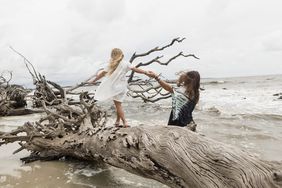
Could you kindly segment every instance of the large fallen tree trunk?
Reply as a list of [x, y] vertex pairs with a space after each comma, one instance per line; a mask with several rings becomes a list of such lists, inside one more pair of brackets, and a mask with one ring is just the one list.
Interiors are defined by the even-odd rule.
[[89, 160], [102, 161], [106, 163], [126, 170], [141, 176], [157, 180], [169, 186], [174, 187], [196, 188], [205, 187], [251, 187], [255, 188], [276, 187], [282, 187], [281, 167], [281, 163], [263, 161], [252, 155], [237, 148], [220, 143], [183, 128], [177, 127], [159, 126], [155, 127], [145, 126], [127, 128], [105, 127], [106, 113], [100, 110], [95, 106], [86, 104], [81, 97], [84, 108], [75, 108], [64, 105], [56, 107], [58, 111], [52, 111], [46, 108], [47, 116], [34, 123], [27, 123], [23, 126], [9, 133], [0, 133], [1, 145], [13, 142], [20, 141], [21, 148], [14, 152], [18, 152], [25, 148], [32, 152], [31, 156], [22, 159], [27, 162], [40, 159], [57, 159], [64, 156], [70, 156], [85, 160]]

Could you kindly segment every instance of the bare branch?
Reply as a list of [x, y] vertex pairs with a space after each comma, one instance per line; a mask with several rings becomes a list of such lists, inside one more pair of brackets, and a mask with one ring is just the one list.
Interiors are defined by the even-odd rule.
[[162, 61], [158, 60], [164, 56], [158, 56], [155, 58], [145, 63], [140, 63], [135, 67], [147, 66], [155, 62], [161, 65], [167, 65], [171, 62], [177, 58], [181, 56], [184, 57], [193, 57], [197, 59], [200, 59], [193, 54], [184, 55], [183, 52], [180, 52], [180, 53], [172, 57], [167, 61], [165, 62], [160, 62]]
[[[24, 62], [30, 74], [32, 75], [33, 79], [37, 80], [38, 82], [39, 78], [35, 69], [32, 63], [23, 55], [19, 52], [15, 50], [11, 45], [10, 48], [10, 49], [20, 56], [24, 59]], [[32, 67], [33, 71], [33, 74], [29, 68], [28, 64]]]
[[[170, 58], [165, 62], [160, 61], [160, 60], [163, 56], [164, 55], [158, 56], [149, 61], [144, 63], [142, 62], [141, 62], [136, 65], [137, 69], [139, 67], [147, 66], [153, 63], [157, 63], [161, 65], [167, 65], [179, 57], [192, 57], [196, 59], [199, 59], [196, 55], [192, 54], [187, 54], [187, 55], [182, 52], [179, 52], [178, 54]], [[179, 37], [174, 39], [173, 39], [171, 43], [165, 46], [160, 48], [158, 47], [152, 49], [147, 52], [142, 54], [138, 54], [134, 53], [131, 58], [130, 60], [131, 64], [137, 57], [142, 57], [152, 54], [150, 53], [161, 51], [167, 48], [172, 46], [175, 42], [179, 42], [178, 43], [182, 42], [185, 38], [180, 39]], [[133, 70], [130, 74], [128, 81], [129, 83], [133, 81], [133, 78], [135, 73]]]
[[64, 100], [66, 100], [66, 92], [60, 85], [56, 83], [51, 81], [47, 81], [47, 83], [51, 84], [51, 85], [60, 91], [61, 98]]
[[156, 47], [152, 49], [147, 52], [139, 54], [135, 54], [137, 53], [135, 52], [130, 59], [130, 63], [132, 63], [135, 59], [139, 57], [143, 57], [152, 54], [150, 53], [161, 51], [171, 46], [176, 42], [180, 43], [184, 40], [186, 39], [184, 38], [179, 39], [181, 38], [179, 37], [175, 38], [171, 41], [171, 43], [160, 48], [161, 47]]
[[167, 99], [167, 98], [171, 97], [171, 94], [163, 89], [161, 86], [150, 79], [148, 80], [130, 83], [128, 87], [128, 91], [129, 90], [127, 94], [133, 98], [140, 98], [145, 102], [151, 102], [153, 103], [163, 99]]

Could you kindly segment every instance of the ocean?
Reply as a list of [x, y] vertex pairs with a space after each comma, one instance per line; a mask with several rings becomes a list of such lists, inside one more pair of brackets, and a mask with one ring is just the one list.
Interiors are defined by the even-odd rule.
[[[200, 100], [193, 114], [197, 127], [197, 132], [211, 138], [240, 148], [255, 155], [264, 160], [271, 160], [282, 161], [282, 75], [270, 75], [268, 76], [245, 77], [229, 78], [210, 78], [202, 79], [201, 87]], [[137, 187], [152, 188], [165, 187], [167, 186], [153, 180], [143, 178], [132, 174], [120, 169], [106, 165], [77, 161], [64, 160], [44, 162], [35, 162], [28, 164], [21, 164], [20, 158], [29, 154], [25, 151], [14, 155], [11, 153], [18, 148], [17, 144], [11, 144], [0, 147], [0, 187], [10, 188], [14, 187], [27, 188], [35, 187], [42, 188], [54, 187], [69, 188], [79, 188], [94, 187], [101, 188], [106, 187], [133, 188]], [[170, 111], [171, 99], [167, 99], [156, 103], [144, 103], [137, 99], [133, 99], [128, 97], [123, 106], [128, 121], [131, 126], [150, 126], [161, 125], [166, 126]], [[14, 129], [27, 121], [35, 121], [40, 118], [43, 114], [34, 114], [25, 116], [3, 117], [0, 118], [0, 131], [8, 131]], [[108, 126], [112, 126], [115, 121], [113, 103], [109, 102], [101, 105], [113, 115], [108, 122]]]

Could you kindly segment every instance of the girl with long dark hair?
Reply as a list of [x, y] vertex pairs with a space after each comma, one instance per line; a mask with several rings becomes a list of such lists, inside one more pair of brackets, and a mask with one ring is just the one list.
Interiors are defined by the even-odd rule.
[[177, 87], [174, 87], [166, 82], [160, 79], [158, 75], [155, 73], [149, 70], [148, 75], [156, 80], [165, 90], [169, 91], [172, 95], [172, 108], [168, 123], [168, 125], [171, 125], [184, 127], [188, 125], [193, 127], [193, 125], [195, 129], [196, 124], [194, 123], [192, 113], [195, 107], [199, 100], [200, 78], [200, 74], [196, 71], [192, 71], [186, 72], [181, 74], [177, 82]]

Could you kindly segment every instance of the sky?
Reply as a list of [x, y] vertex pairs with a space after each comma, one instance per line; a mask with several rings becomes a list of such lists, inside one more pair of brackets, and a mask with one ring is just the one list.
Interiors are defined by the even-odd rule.
[[187, 54], [193, 53], [201, 59], [185, 58], [179, 58], [168, 66], [160, 66], [156, 64], [143, 68], [160, 73], [167, 78], [176, 78], [175, 73], [184, 70], [198, 70], [202, 77], [225, 77], [282, 74], [282, 24], [281, 20], [282, 14], [282, 0], [153, 0], [30, 0], [0, 0], [0, 72], [9, 70], [13, 72], [13, 79], [15, 83], [26, 85], [31, 84], [31, 78], [21, 58], [8, 48], [11, 46], [26, 56], [33, 64], [38, 71], [45, 75], [50, 80], [65, 84], [74, 84], [83, 81], [95, 73], [98, 68], [105, 66], [109, 59], [111, 49], [117, 47], [122, 49], [127, 61], [134, 52], [141, 53], [157, 46], [167, 45], [174, 37], [186, 37], [184, 41], [160, 53], [155, 53], [148, 57], [135, 60], [134, 64], [148, 60], [158, 55], [164, 55], [163, 62], [181, 51]]

